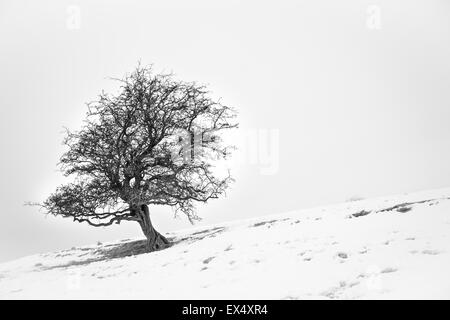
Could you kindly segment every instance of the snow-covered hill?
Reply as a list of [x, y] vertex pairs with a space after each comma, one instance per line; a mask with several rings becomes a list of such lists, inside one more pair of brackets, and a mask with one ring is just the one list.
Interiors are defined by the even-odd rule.
[[450, 298], [450, 188], [412, 194], [358, 201], [324, 207], [199, 228], [168, 234], [175, 244], [166, 250], [145, 254], [141, 240], [124, 240], [112, 243], [76, 248], [59, 252], [30, 256], [0, 265], [0, 299], [33, 298], [45, 299], [49, 298], [70, 299], [74, 298], [217, 299], [368, 299]]

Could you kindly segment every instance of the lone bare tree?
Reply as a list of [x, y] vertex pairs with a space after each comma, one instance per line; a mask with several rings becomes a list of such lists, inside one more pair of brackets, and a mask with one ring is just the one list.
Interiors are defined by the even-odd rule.
[[64, 143], [69, 149], [60, 158], [60, 166], [66, 176], [73, 176], [72, 181], [59, 187], [41, 205], [47, 213], [68, 218], [98, 227], [111, 225], [125, 220], [138, 222], [147, 239], [148, 250], [152, 251], [168, 246], [170, 242], [153, 227], [149, 213], [148, 205], [168, 205], [185, 214], [191, 221], [197, 218], [194, 208], [194, 202], [206, 202], [223, 194], [232, 179], [229, 174], [222, 177], [213, 172], [214, 161], [226, 157], [232, 147], [224, 144], [221, 133], [225, 130], [237, 127], [235, 110], [209, 97], [209, 93], [204, 86], [176, 80], [172, 74], [156, 74], [151, 67], [140, 66], [120, 80], [120, 88], [116, 94], [112, 95], [103, 92], [95, 102], [89, 103], [85, 124], [78, 132], [67, 131]]

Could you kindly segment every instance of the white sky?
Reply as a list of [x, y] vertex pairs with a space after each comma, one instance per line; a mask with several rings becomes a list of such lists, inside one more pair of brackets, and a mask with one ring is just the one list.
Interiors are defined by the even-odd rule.
[[[138, 223], [131, 223], [100, 229], [37, 213], [37, 208], [23, 207], [24, 201], [42, 201], [56, 186], [65, 181], [55, 166], [62, 152], [63, 125], [75, 130], [79, 127], [86, 111], [84, 103], [95, 99], [102, 89], [111, 89], [115, 84], [106, 77], [120, 77], [134, 68], [139, 60], [144, 64], [154, 63], [155, 69], [175, 72], [182, 80], [206, 83], [218, 98], [239, 110], [240, 137], [251, 137], [253, 133], [277, 129], [280, 147], [270, 149], [279, 161], [278, 172], [263, 176], [260, 165], [238, 160], [232, 166], [236, 181], [225, 198], [200, 207], [197, 213], [204, 218], [203, 224], [263, 215], [343, 201], [355, 195], [368, 197], [450, 186], [450, 58], [450, 4], [447, 0], [371, 1], [229, 1], [196, 0], [184, 1], [44, 1], [0, 0], [0, 143], [1, 147], [0, 188], [0, 261], [30, 254], [101, 241], [142, 236]], [[152, 219], [161, 232], [190, 227], [186, 219], [173, 220], [170, 209], [152, 208]], [[380, 11], [380, 24], [367, 24], [374, 11], [368, 5], [375, 5]], [[254, 144], [246, 143], [236, 156], [246, 153]], [[76, 8], [80, 10], [79, 30], [77, 27]], [[262, 142], [257, 147], [277, 146]]]

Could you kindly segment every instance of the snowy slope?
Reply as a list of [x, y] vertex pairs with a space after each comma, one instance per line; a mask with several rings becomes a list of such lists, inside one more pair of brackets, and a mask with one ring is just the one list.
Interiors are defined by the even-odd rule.
[[71, 299], [76, 298], [175, 299], [337, 299], [450, 298], [450, 188], [406, 195], [350, 202], [337, 205], [193, 229], [169, 234], [175, 244], [168, 249], [147, 254], [142, 252], [142, 240], [128, 240], [27, 257], [0, 265], [0, 299], [33, 298], [44, 299], [48, 298]]

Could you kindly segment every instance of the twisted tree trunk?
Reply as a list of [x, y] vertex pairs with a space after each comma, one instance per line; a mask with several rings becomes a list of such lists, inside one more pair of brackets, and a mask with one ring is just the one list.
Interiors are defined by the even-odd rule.
[[151, 222], [148, 206], [144, 204], [137, 207], [136, 211], [136, 215], [140, 218], [139, 222], [143, 232], [147, 239], [147, 248], [149, 252], [166, 248], [166, 247], [170, 246], [170, 242], [154, 228]]

